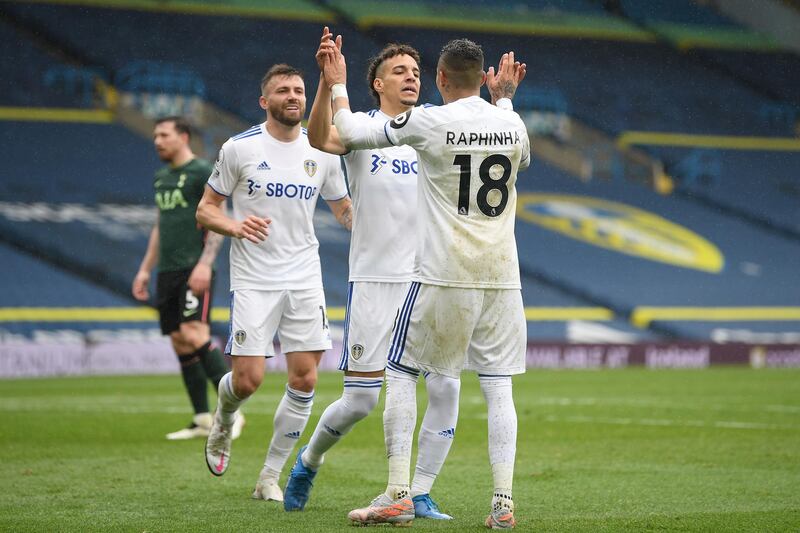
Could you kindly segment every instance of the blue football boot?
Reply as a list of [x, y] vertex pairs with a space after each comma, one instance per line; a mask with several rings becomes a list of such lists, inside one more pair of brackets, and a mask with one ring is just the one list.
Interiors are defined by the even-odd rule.
[[302, 511], [308, 501], [311, 489], [313, 485], [313, 480], [317, 473], [317, 471], [310, 469], [303, 464], [301, 457], [307, 446], [302, 446], [298, 452], [296, 461], [290, 473], [284, 493], [284, 507], [285, 511]]
[[412, 498], [416, 518], [427, 518], [441, 520], [451, 520], [452, 516], [445, 514], [440, 511], [438, 506], [431, 498], [429, 494], [422, 494]]

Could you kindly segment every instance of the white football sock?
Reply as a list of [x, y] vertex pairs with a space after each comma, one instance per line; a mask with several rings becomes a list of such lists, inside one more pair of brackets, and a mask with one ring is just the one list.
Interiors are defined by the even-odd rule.
[[426, 377], [426, 386], [428, 394], [428, 405], [421, 426], [418, 438], [418, 456], [413, 481], [411, 487], [411, 497], [430, 493], [433, 484], [448, 454], [454, 438], [459, 406], [460, 379], [429, 373]]
[[513, 476], [516, 451], [517, 425], [517, 417], [514, 404], [512, 390], [512, 381], [510, 376], [487, 376], [479, 375], [480, 386], [487, 403], [488, 413], [488, 442], [490, 463], [492, 467], [494, 484], [494, 492], [493, 505], [498, 501], [510, 501], [512, 497]]
[[299, 439], [307, 423], [312, 409], [314, 392], [305, 392], [293, 389], [286, 385], [286, 391], [279, 404], [274, 416], [273, 434], [260, 479], [277, 482], [281, 471], [292, 450]]
[[220, 380], [218, 388], [218, 405], [217, 412], [222, 425], [229, 426], [233, 424], [237, 415], [237, 411], [248, 399], [241, 399], [235, 395], [233, 391], [232, 376], [232, 372], [228, 372]]
[[353, 428], [356, 423], [367, 416], [377, 405], [383, 382], [383, 377], [344, 376], [343, 395], [325, 409], [316, 427], [308, 445], [302, 456], [303, 464], [315, 471], [322, 465], [325, 453]]
[[393, 500], [407, 496], [409, 492], [410, 467], [413, 436], [416, 424], [416, 388], [418, 371], [413, 369], [390, 363], [386, 371], [386, 397], [383, 417], [386, 448], [389, 464], [389, 474], [386, 494]]

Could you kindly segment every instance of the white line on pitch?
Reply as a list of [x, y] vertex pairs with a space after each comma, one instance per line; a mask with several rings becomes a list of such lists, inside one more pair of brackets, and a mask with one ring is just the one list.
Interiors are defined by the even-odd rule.
[[549, 415], [543, 419], [548, 422], [565, 422], [622, 425], [657, 426], [670, 427], [703, 427], [737, 429], [774, 430], [799, 430], [798, 426], [736, 421], [711, 421], [689, 420], [655, 419], [618, 418], [577, 416], [565, 416], [561, 417]]

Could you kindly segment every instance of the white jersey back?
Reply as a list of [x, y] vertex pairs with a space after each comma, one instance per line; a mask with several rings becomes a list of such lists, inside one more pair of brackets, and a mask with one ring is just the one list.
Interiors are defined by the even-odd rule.
[[530, 161], [530, 144], [524, 124], [516, 112], [497, 108], [475, 95], [439, 107], [417, 108], [402, 114], [384, 125], [385, 137], [394, 145], [407, 144], [416, 150], [419, 163], [418, 234], [416, 265], [418, 280], [428, 284], [459, 287], [520, 289], [519, 266], [514, 231], [517, 194], [515, 186], [518, 169], [527, 167]]
[[232, 239], [230, 256], [231, 290], [249, 289], [270, 290], [321, 288], [322, 284], [318, 245], [313, 225], [313, 216], [318, 196], [328, 200], [339, 200], [348, 194], [338, 157], [322, 152], [311, 147], [304, 131], [295, 141], [286, 143], [277, 140], [268, 133], [264, 122], [224, 142], [208, 184], [217, 193], [231, 197], [233, 206], [232, 218], [242, 220], [250, 215], [271, 218], [270, 234], [265, 241], [255, 244], [244, 239]]
[[[344, 156], [354, 211], [349, 260], [349, 281], [408, 282], [413, 276], [416, 244], [417, 162], [416, 152], [409, 146], [388, 147], [390, 148], [354, 150]], [[376, 109], [366, 114], [356, 113], [383, 124], [392, 118]]]

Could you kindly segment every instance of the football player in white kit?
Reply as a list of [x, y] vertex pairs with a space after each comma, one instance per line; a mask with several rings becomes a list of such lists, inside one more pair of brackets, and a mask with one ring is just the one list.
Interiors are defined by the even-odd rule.
[[[413, 148], [406, 146], [369, 150], [347, 150], [331, 125], [332, 116], [330, 92], [322, 77], [308, 122], [309, 141], [324, 151], [344, 156], [354, 209], [349, 264], [349, 286], [342, 354], [339, 369], [345, 372], [342, 396], [326, 408], [307, 446], [301, 448], [284, 492], [286, 511], [302, 510], [307, 502], [313, 481], [327, 451], [377, 406], [386, 368], [386, 403], [384, 422], [390, 470], [387, 491], [395, 501], [397, 491], [410, 492], [414, 507], [404, 514], [387, 518], [400, 521], [415, 518], [451, 519], [441, 512], [429, 493], [453, 441], [458, 413], [460, 379], [431, 373], [426, 379], [429, 401], [419, 434], [418, 457], [413, 483], [409, 486], [411, 452], [416, 419], [416, 388], [419, 370], [387, 361], [392, 329], [412, 278], [416, 243], [417, 157]], [[369, 63], [367, 81], [380, 109], [358, 114], [381, 124], [416, 105], [420, 87], [418, 51], [407, 45], [391, 44], [379, 52]], [[317, 58], [320, 65], [331, 36], [326, 26]]]
[[[283, 497], [277, 482], [282, 468], [306, 425], [312, 406], [318, 366], [323, 351], [331, 348], [317, 242], [313, 226], [313, 215], [318, 195], [325, 199], [338, 221], [350, 230], [352, 209], [338, 157], [312, 148], [300, 124], [305, 112], [305, 88], [302, 74], [292, 67], [283, 64], [273, 66], [262, 79], [260, 105], [267, 113], [267, 121], [229, 139], [223, 146], [197, 211], [197, 220], [210, 230], [233, 237], [231, 244], [231, 302], [230, 335], [225, 352], [232, 356], [232, 371], [220, 380], [216, 414], [205, 448], [206, 463], [213, 475], [222, 476], [228, 468], [231, 448], [231, 429], [240, 407], [259, 387], [263, 379], [266, 357], [274, 356], [273, 339], [276, 332], [286, 358], [288, 377], [285, 393], [275, 413], [272, 439], [253, 497], [258, 499], [282, 501]], [[232, 201], [232, 218], [223, 213], [222, 206], [228, 196]]]
[[[456, 378], [463, 369], [476, 370], [488, 408], [489, 455], [493, 473], [494, 491], [486, 526], [497, 530], [514, 528], [512, 484], [516, 445], [517, 421], [513, 400], [511, 375], [525, 372], [526, 328], [514, 231], [517, 172], [530, 164], [530, 145], [525, 125], [516, 113], [490, 105], [478, 96], [487, 76], [483, 71], [483, 52], [477, 44], [463, 38], [445, 44], [438, 62], [436, 84], [446, 105], [409, 110], [382, 124], [350, 112], [346, 89], [346, 65], [339, 46], [330, 47], [324, 62], [324, 77], [332, 92], [336, 131], [346, 146], [358, 149], [408, 145], [417, 151], [419, 179], [418, 212], [418, 234], [415, 275], [401, 311], [396, 331], [400, 332], [390, 350], [389, 361]], [[504, 81], [489, 84], [493, 96], [512, 97], [525, 72], [525, 65], [514, 61], [513, 53], [504, 55], [498, 70]], [[356, 522], [367, 523], [375, 511], [373, 506], [352, 511], [349, 516]], [[383, 507], [408, 505], [400, 498]]]

